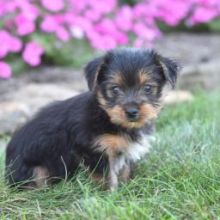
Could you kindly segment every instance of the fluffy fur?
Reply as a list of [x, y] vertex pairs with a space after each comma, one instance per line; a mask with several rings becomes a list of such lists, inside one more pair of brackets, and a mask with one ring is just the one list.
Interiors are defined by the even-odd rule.
[[85, 69], [85, 75], [88, 83], [89, 91], [67, 100], [54, 103], [41, 110], [36, 116], [15, 133], [7, 147], [6, 156], [6, 178], [11, 186], [19, 185], [19, 187], [26, 188], [39, 187], [48, 184], [54, 183], [66, 178], [72, 177], [80, 163], [88, 167], [94, 180], [99, 181], [103, 179], [108, 188], [115, 189], [118, 185], [118, 181], [127, 181], [130, 177], [134, 163], [140, 159], [149, 151], [150, 145], [150, 137], [152, 133], [155, 120], [160, 112], [162, 100], [161, 99], [164, 87], [168, 84], [174, 86], [176, 82], [178, 66], [175, 62], [161, 56], [155, 52], [150, 50], [128, 49], [118, 49], [107, 52], [103, 57], [97, 58], [89, 63]]

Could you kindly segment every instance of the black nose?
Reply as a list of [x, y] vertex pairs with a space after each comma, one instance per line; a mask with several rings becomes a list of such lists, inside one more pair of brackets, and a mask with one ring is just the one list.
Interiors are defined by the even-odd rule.
[[139, 115], [138, 109], [135, 107], [130, 107], [125, 110], [127, 118], [131, 120], [135, 120], [138, 119]]

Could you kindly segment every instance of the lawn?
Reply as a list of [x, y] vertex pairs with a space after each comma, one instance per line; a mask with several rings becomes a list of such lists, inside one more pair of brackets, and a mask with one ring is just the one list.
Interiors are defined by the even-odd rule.
[[133, 219], [205, 219], [219, 219], [220, 213], [220, 97], [219, 93], [215, 92], [208, 95], [200, 91], [193, 102], [166, 107], [163, 111], [157, 125], [156, 141], [150, 155], [138, 165], [135, 178], [130, 183], [120, 186], [118, 190], [114, 192], [104, 192], [89, 180], [88, 175], [85, 171], [80, 171], [78, 175], [71, 181], [61, 183], [51, 188], [31, 191], [19, 192], [10, 190], [5, 186], [3, 175], [4, 165], [3, 161], [4, 155], [2, 152], [1, 166], [0, 195], [0, 219], [86, 219], [90, 220], [95, 219], [111, 219], [115, 220], [120, 219], [124, 220]]

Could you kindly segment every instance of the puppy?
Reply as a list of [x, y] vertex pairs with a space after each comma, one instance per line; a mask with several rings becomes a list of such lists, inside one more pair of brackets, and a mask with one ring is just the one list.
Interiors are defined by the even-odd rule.
[[55, 183], [59, 181], [73, 176], [80, 164], [89, 169], [94, 180], [99, 181], [103, 180], [109, 189], [115, 189], [120, 181], [128, 181], [131, 176], [133, 165], [149, 151], [150, 147], [150, 137], [153, 131], [154, 123], [161, 109], [163, 101], [163, 91], [167, 84], [174, 87], [177, 79], [178, 66], [175, 62], [158, 54], [152, 50], [138, 49], [117, 49], [108, 52], [103, 56], [92, 61], [85, 67], [85, 73], [89, 89], [89, 91], [67, 100], [54, 103], [44, 108], [31, 120], [15, 133], [7, 147], [6, 154], [6, 178], [11, 186], [19, 185], [19, 187], [24, 188], [40, 187], [44, 185]]

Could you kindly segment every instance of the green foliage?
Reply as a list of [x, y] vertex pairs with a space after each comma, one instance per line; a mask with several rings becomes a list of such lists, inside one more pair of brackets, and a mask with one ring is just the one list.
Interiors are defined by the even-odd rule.
[[188, 26], [183, 22], [179, 23], [177, 26], [173, 27], [168, 25], [161, 21], [157, 21], [157, 24], [160, 30], [165, 33], [180, 32], [202, 33], [219, 33], [220, 31], [220, 19], [216, 19], [207, 23], [204, 23], [196, 24], [192, 26]]
[[124, 4], [128, 5], [133, 6], [139, 2], [138, 0], [119, 0], [119, 2], [123, 5]]
[[214, 20], [209, 23], [210, 30], [214, 32], [220, 32], [220, 18], [219, 18], [215, 20]]
[[71, 41], [67, 43], [62, 43], [64, 42], [57, 41], [56, 37], [52, 35], [43, 35], [39, 33], [37, 33], [33, 35], [33, 39], [37, 42], [38, 42], [43, 46], [45, 50], [45, 54], [43, 58], [45, 64], [49, 65], [68, 66], [78, 68], [80, 67], [91, 59], [92, 59], [93, 54], [93, 50], [85, 40], [71, 40]]
[[[35, 41], [40, 43], [44, 48], [46, 52], [43, 57], [44, 65], [51, 65], [68, 67], [72, 67], [76, 69], [80, 68], [94, 57], [94, 51], [85, 40], [72, 40], [65, 44], [61, 42], [56, 40], [56, 38], [52, 35], [41, 35], [36, 33], [32, 36]], [[28, 70], [29, 66], [23, 62], [22, 58], [17, 55], [19, 54], [11, 54], [7, 57], [7, 61], [10, 65], [15, 76], [21, 75]]]
[[[113, 192], [104, 192], [96, 185], [89, 180], [87, 171], [82, 171], [71, 181], [61, 183], [51, 188], [31, 191], [19, 192], [15, 190], [10, 190], [4, 185], [3, 174], [4, 167], [3, 162], [0, 165], [1, 174], [0, 189], [1, 187], [0, 201], [1, 219], [86, 219], [90, 220], [94, 219], [118, 219], [123, 220], [132, 219], [163, 219], [167, 220], [178, 219], [218, 219], [220, 215], [220, 189], [219, 191], [220, 177], [219, 173], [220, 167], [220, 121], [219, 117], [220, 113], [220, 99], [219, 92], [213, 93], [208, 95], [204, 93], [200, 92], [193, 102], [173, 105], [165, 108], [161, 115], [157, 125], [157, 141], [153, 144], [153, 148], [149, 156], [138, 165], [135, 178], [127, 184], [121, 185], [117, 191]], [[3, 161], [3, 154], [1, 160]]]

